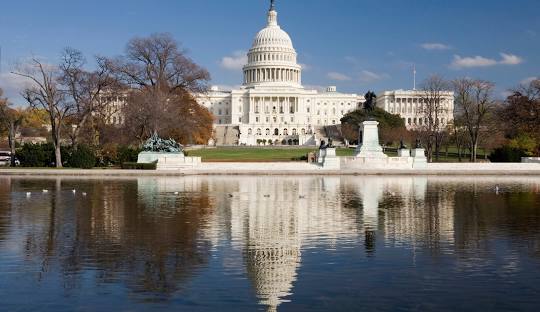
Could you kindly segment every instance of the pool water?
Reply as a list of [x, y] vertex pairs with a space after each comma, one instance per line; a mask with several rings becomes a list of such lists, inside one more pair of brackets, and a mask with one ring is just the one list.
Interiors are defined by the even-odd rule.
[[372, 177], [306, 176], [207, 176], [175, 178], [60, 178], [0, 177], [0, 311], [360, 311], [540, 311], [540, 177], [438, 177], [376, 176]]

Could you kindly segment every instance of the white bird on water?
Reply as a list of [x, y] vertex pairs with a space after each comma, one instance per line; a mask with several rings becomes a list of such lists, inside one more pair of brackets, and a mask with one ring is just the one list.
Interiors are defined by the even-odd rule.
[[174, 192], [174, 195], [179, 195], [179, 192]]
[[44, 189], [41, 191], [44, 193], [48, 193], [48, 190]]
[[83, 191], [82, 196], [87, 196], [87, 194], [88, 193], [84, 192]]
[[31, 196], [31, 192], [27, 192], [26, 195], [26, 197], [30, 197]]
[[495, 187], [495, 192], [498, 196], [499, 194], [500, 189], [498, 185]]
[[76, 194], [76, 190], [74, 188], [72, 191], [73, 194]]

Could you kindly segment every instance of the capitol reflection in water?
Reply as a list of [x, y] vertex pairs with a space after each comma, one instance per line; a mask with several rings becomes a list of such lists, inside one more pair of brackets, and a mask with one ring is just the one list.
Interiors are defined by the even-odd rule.
[[[84, 299], [92, 309], [111, 308], [137, 310], [182, 307], [192, 310], [253, 310], [254, 306], [270, 310], [287, 309], [325, 309], [304, 298], [301, 293], [332, 293], [336, 289], [308, 287], [301, 281], [316, 278], [330, 281], [333, 276], [310, 271], [317, 259], [345, 263], [362, 255], [357, 264], [339, 267], [341, 274], [354, 276], [370, 258], [394, 261], [387, 253], [398, 252], [399, 265], [416, 265], [419, 258], [436, 262], [450, 254], [452, 262], [448, 269], [463, 274], [485, 271], [490, 265], [509, 276], [519, 274], [522, 265], [537, 265], [540, 258], [540, 178], [396, 177], [223, 177], [110, 179], [101, 180], [9, 178], [0, 178], [0, 274], [6, 278], [0, 285], [0, 292], [12, 295], [2, 300], [8, 308], [27, 304], [29, 309], [60, 302], [54, 309], [72, 310]], [[336, 298], [337, 305], [361, 307], [363, 303], [349, 297], [341, 302]], [[507, 254], [498, 254], [497, 234], [509, 245]], [[34, 293], [34, 301], [30, 304], [21, 298]], [[372, 266], [370, 270], [383, 275], [383, 267]]]

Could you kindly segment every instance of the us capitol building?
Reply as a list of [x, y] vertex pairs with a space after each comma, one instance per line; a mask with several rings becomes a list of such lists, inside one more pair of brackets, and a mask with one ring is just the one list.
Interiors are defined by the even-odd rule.
[[243, 85], [239, 90], [221, 91], [214, 86], [208, 94], [197, 96], [198, 102], [215, 114], [215, 143], [219, 145], [246, 145], [251, 146], [263, 144], [268, 145], [314, 145], [327, 136], [326, 127], [340, 124], [340, 120], [345, 114], [358, 108], [364, 99], [356, 94], [345, 94], [337, 92], [336, 87], [328, 87], [325, 93], [306, 89], [302, 86], [302, 68], [297, 62], [297, 55], [290, 37], [278, 24], [277, 14], [273, 0], [267, 18], [267, 26], [258, 32], [248, 53], [248, 62], [243, 68]]

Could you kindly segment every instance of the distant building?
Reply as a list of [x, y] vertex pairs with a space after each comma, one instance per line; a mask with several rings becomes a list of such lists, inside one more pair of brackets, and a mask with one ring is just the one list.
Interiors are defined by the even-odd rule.
[[[407, 129], [412, 130], [421, 128], [427, 121], [424, 111], [424, 91], [418, 90], [396, 90], [392, 91], [385, 91], [378, 95], [377, 100], [377, 107], [378, 107], [390, 113], [399, 115], [404, 121]], [[441, 109], [439, 113], [439, 123], [444, 127], [449, 124], [454, 120], [454, 93], [450, 91], [445, 91], [442, 95], [442, 102]]]

